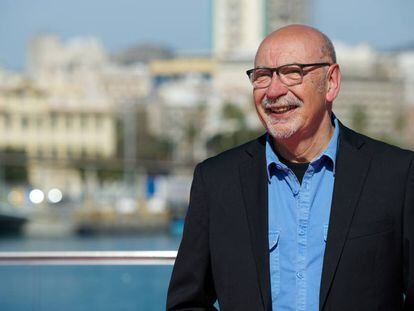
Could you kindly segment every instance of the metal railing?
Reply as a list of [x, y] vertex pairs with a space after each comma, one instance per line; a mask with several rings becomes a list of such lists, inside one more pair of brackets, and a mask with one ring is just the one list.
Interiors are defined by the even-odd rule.
[[169, 265], [173, 265], [178, 251], [64, 251], [42, 252], [0, 252], [0, 265]]

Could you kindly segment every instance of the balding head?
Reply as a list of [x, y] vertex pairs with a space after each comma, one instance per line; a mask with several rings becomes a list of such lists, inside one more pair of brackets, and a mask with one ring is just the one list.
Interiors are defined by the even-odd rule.
[[259, 47], [254, 64], [259, 65], [258, 60], [265, 54], [272, 54], [277, 52], [277, 56], [282, 55], [300, 58], [295, 62], [320, 61], [326, 61], [332, 63], [336, 63], [336, 56], [333, 44], [329, 38], [322, 32], [312, 27], [304, 25], [298, 25], [296, 24], [283, 27], [269, 34], [262, 42]]
[[301, 149], [299, 153], [294, 156], [298, 158], [298, 154], [316, 148], [306, 156], [300, 155], [301, 160], [312, 160], [320, 152], [319, 147], [326, 146], [333, 131], [333, 126], [331, 121], [332, 105], [340, 89], [341, 76], [339, 67], [337, 63], [333, 46], [329, 38], [317, 29], [303, 25], [289, 25], [273, 32], [266, 37], [260, 45], [255, 58], [255, 68], [249, 71], [253, 84], [253, 95], [256, 109], [260, 119], [268, 131], [278, 143], [281, 154], [287, 159]]

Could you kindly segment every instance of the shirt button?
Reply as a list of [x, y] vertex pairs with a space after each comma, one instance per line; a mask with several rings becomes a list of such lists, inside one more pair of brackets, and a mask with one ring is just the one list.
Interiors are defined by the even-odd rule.
[[299, 231], [299, 235], [303, 236], [304, 234], [305, 236], [305, 230], [304, 229], [300, 229]]
[[301, 272], [297, 272], [296, 274], [297, 278], [302, 279], [303, 279], [303, 274]]

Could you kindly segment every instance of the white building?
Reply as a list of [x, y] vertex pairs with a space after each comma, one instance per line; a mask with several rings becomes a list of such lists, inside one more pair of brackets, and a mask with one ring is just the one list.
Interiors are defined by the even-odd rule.
[[404, 78], [405, 86], [405, 91], [404, 95], [406, 98], [407, 103], [410, 107], [414, 107], [414, 50], [410, 51], [406, 51], [397, 56], [398, 61], [399, 69]]
[[68, 185], [79, 184], [81, 180], [80, 171], [76, 166], [95, 161], [112, 161], [116, 159], [118, 146], [117, 121], [124, 105], [137, 104], [139, 99], [148, 96], [151, 86], [151, 80], [146, 66], [138, 64], [132, 66], [124, 67], [111, 63], [101, 43], [96, 38], [77, 38], [62, 42], [59, 38], [52, 36], [40, 36], [31, 41], [28, 53], [29, 60], [27, 74], [12, 74], [5, 71], [0, 71], [0, 150], [12, 149], [26, 152], [29, 163], [29, 180], [32, 185], [45, 188], [53, 186], [65, 189]]
[[307, 19], [307, 10], [306, 5], [307, 1], [303, 0], [259, 0], [255, 1], [247, 0], [214, 0], [213, 4], [213, 49], [214, 55], [220, 59], [225, 58], [252, 58], [259, 44], [266, 35], [272, 31], [284, 25], [292, 23], [304, 23]]
[[361, 45], [352, 47], [337, 43], [336, 48], [338, 62], [340, 66], [342, 74], [342, 83], [340, 93], [334, 104], [333, 110], [342, 122], [358, 130], [381, 139], [397, 138], [401, 131], [400, 124], [406, 105], [406, 98], [404, 95], [404, 81], [394, 56], [376, 51], [367, 45]]
[[137, 64], [129, 66], [122, 66], [111, 63], [104, 48], [98, 39], [87, 37], [74, 38], [63, 43], [58, 37], [47, 35], [35, 37], [30, 43], [28, 54], [28, 75], [41, 87], [47, 89], [51, 93], [56, 93], [58, 97], [60, 93], [69, 94], [78, 94], [82, 97], [88, 99], [89, 103], [95, 103], [101, 106], [103, 102], [110, 103], [116, 106], [123, 103], [147, 96], [151, 87], [149, 74], [146, 66], [142, 64]]
[[398, 57], [398, 62], [400, 71], [404, 79], [404, 95], [406, 99], [407, 107], [405, 111], [406, 119], [405, 125], [406, 125], [405, 133], [406, 141], [407, 146], [414, 149], [414, 92], [414, 50], [409, 50], [401, 53]]
[[203, 144], [204, 140], [198, 138], [203, 135], [206, 119], [206, 112], [208, 108], [207, 102], [211, 94], [211, 84], [199, 74], [195, 73], [190, 74], [177, 80], [164, 83], [158, 88], [157, 93], [151, 98], [147, 108], [149, 131], [156, 136], [168, 139], [175, 144], [175, 148], [174, 159], [180, 161], [187, 161], [202, 158], [205, 152]]

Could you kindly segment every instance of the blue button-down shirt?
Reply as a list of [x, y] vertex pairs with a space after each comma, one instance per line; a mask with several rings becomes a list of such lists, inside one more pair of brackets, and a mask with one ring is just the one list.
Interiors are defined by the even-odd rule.
[[288, 310], [305, 311], [319, 310], [319, 296], [323, 259], [326, 241], [335, 175], [335, 168], [339, 131], [338, 121], [334, 119], [335, 128], [334, 133], [327, 147], [322, 154], [313, 160], [305, 173], [301, 184], [291, 170], [281, 162], [275, 153], [270, 142], [272, 136], [268, 135], [266, 147], [266, 155], [268, 175], [269, 248], [272, 304], [273, 310], [282, 311]]

